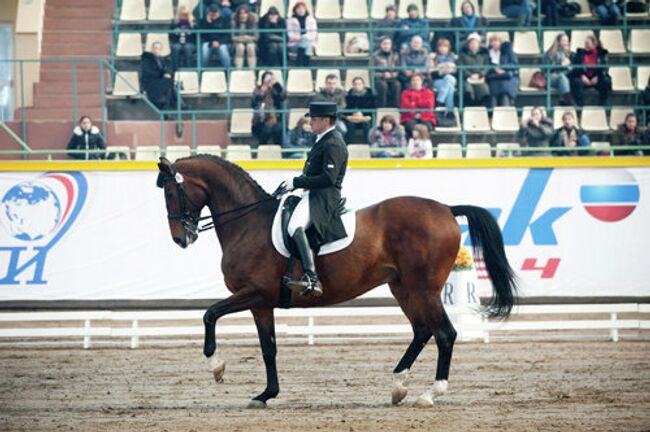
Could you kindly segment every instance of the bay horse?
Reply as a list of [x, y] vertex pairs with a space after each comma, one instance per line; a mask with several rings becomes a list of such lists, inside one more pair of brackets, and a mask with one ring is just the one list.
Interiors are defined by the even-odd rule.
[[[386, 284], [412, 326], [414, 338], [394, 370], [393, 404], [398, 404], [406, 397], [409, 369], [433, 335], [438, 349], [437, 368], [434, 385], [417, 399], [416, 406], [433, 406], [433, 398], [447, 391], [447, 382], [456, 332], [442, 304], [441, 291], [456, 259], [460, 243], [460, 228], [454, 216], [467, 216], [473, 248], [482, 254], [495, 291], [484, 311], [491, 316], [507, 317], [512, 309], [516, 293], [515, 275], [506, 258], [501, 232], [494, 218], [483, 208], [472, 206], [447, 206], [432, 200], [416, 197], [396, 197], [359, 210], [356, 214], [356, 231], [352, 243], [340, 252], [316, 257], [316, 265], [325, 293], [320, 297], [303, 297], [296, 293], [291, 294], [291, 307], [318, 307], [336, 304], [355, 298], [380, 285]], [[277, 397], [279, 390], [276, 363], [276, 342], [274, 328], [274, 308], [279, 305], [282, 277], [288, 261], [272, 246], [271, 225], [280, 201], [268, 193], [242, 168], [217, 156], [197, 155], [172, 162], [160, 157], [157, 185], [164, 189], [170, 231], [174, 242], [184, 249], [197, 239], [201, 211], [206, 205], [223, 252], [221, 267], [225, 283], [233, 295], [210, 306], [204, 314], [205, 337], [203, 353], [211, 366], [215, 381], [222, 382], [226, 364], [216, 353], [215, 322], [224, 315], [245, 310], [251, 310], [256, 325], [266, 370], [267, 385], [264, 391], [251, 400], [249, 407], [265, 407], [268, 400]], [[296, 267], [295, 279], [300, 276]]]

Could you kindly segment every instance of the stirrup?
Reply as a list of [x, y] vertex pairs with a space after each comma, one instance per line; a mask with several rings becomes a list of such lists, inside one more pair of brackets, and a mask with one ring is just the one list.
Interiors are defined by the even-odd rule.
[[320, 297], [323, 293], [323, 291], [319, 280], [316, 275], [303, 274], [302, 278], [297, 281], [292, 280], [287, 282], [287, 286], [293, 291], [299, 292], [301, 296], [307, 296]]

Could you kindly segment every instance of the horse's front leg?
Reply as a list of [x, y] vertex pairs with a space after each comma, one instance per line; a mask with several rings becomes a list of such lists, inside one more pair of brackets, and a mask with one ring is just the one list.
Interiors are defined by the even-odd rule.
[[218, 383], [222, 381], [225, 370], [225, 362], [216, 355], [214, 355], [216, 350], [216, 342], [215, 329], [217, 320], [223, 316], [228, 314], [250, 309], [254, 307], [263, 305], [264, 300], [259, 294], [257, 290], [247, 288], [239, 291], [229, 297], [210, 306], [205, 313], [203, 318], [205, 330], [204, 354], [208, 359], [215, 379]]
[[257, 328], [261, 348], [266, 369], [267, 383], [266, 389], [249, 403], [249, 408], [265, 408], [267, 400], [274, 398], [279, 394], [279, 387], [276, 364], [276, 354], [277, 352], [275, 334], [274, 315], [272, 307], [263, 309], [253, 309], [252, 311]]

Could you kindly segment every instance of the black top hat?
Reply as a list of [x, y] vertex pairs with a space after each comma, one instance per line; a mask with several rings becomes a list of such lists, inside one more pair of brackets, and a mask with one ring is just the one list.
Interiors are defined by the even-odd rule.
[[332, 102], [311, 102], [309, 106], [309, 111], [305, 116], [318, 117], [337, 117], [337, 107], [336, 103]]

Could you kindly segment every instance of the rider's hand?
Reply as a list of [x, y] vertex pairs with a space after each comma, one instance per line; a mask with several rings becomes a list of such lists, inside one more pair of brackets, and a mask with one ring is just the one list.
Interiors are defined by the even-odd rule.
[[287, 191], [292, 191], [295, 189], [293, 181], [294, 181], [294, 178], [292, 177], [287, 179], [283, 182]]

